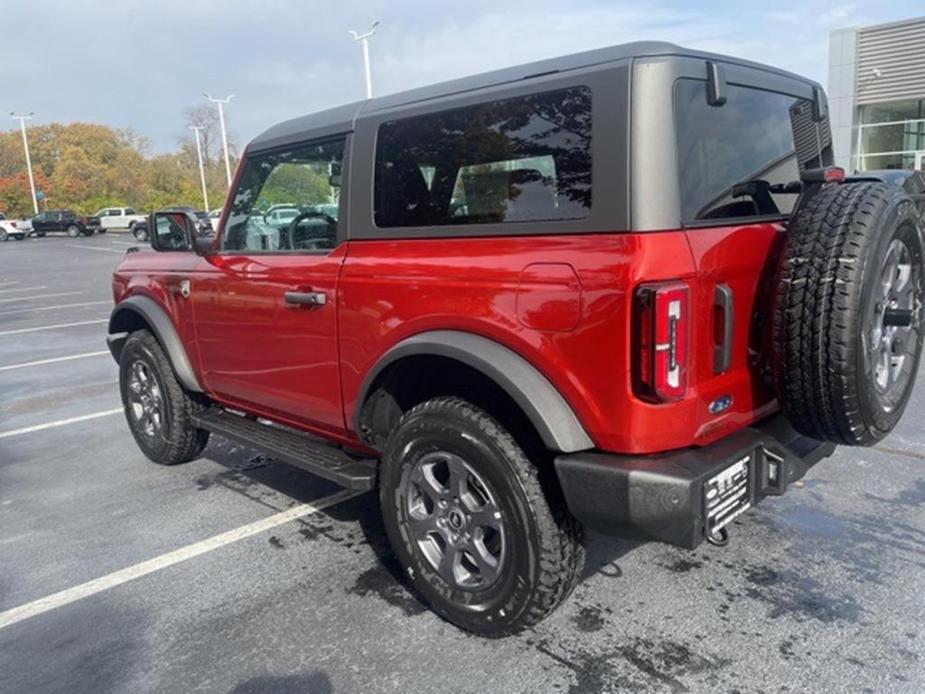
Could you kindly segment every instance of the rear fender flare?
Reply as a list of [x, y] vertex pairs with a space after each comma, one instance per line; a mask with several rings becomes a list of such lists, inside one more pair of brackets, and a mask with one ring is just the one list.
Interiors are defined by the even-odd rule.
[[530, 420], [549, 449], [564, 452], [576, 452], [594, 448], [594, 444], [569, 404], [550, 381], [523, 357], [500, 343], [478, 335], [461, 331], [443, 330], [420, 333], [400, 341], [383, 355], [365, 377], [358, 396], [354, 412], [354, 430], [359, 432], [363, 405], [371, 394], [370, 389], [387, 367], [401, 359], [414, 355], [442, 356], [456, 360], [481, 372], [508, 393]]
[[188, 390], [195, 392], [203, 392], [181, 340], [168, 314], [157, 302], [147, 296], [137, 295], [121, 301], [112, 311], [109, 322], [107, 344], [115, 360], [119, 362], [122, 349], [129, 333], [126, 329], [132, 313], [141, 317], [149, 327], [165, 350], [180, 383]]

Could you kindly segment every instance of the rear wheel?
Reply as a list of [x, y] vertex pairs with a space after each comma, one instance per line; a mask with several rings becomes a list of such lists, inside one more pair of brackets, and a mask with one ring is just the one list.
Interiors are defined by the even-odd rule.
[[4, 242], [8, 240], [8, 232], [2, 227], [0, 227], [0, 242]]
[[209, 432], [191, 426], [191, 415], [205, 407], [198, 397], [184, 390], [177, 380], [166, 354], [153, 334], [146, 330], [141, 330], [129, 335], [120, 356], [120, 389], [126, 418], [133, 436], [144, 454], [158, 464], [173, 465], [197, 458], [208, 442]]
[[403, 416], [386, 447], [380, 472], [380, 494], [385, 526], [394, 550], [418, 592], [437, 613], [462, 628], [488, 636], [513, 634], [540, 621], [567, 597], [577, 582], [584, 559], [580, 528], [559, 497], [550, 469], [533, 466], [511, 435], [487, 413], [459, 398], [441, 397], [418, 405]]
[[76, 225], [69, 225], [66, 230], [67, 236], [71, 238], [77, 238], [81, 233], [80, 228]]
[[136, 239], [140, 242], [146, 242], [148, 239], [147, 228], [137, 225], [132, 228], [131, 232]]
[[848, 445], [872, 445], [888, 434], [900, 419], [912, 391], [922, 351], [922, 305], [925, 282], [922, 232], [913, 201], [901, 188], [883, 183], [859, 182], [825, 187], [798, 212], [790, 227], [781, 270], [774, 328], [777, 392], [783, 408], [795, 427], [804, 434]]

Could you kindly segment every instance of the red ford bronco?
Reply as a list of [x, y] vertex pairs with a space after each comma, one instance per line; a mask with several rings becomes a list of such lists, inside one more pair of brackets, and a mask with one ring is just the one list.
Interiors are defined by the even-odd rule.
[[834, 167], [826, 99], [819, 84], [773, 68], [660, 43], [634, 43], [513, 68], [353, 104], [281, 123], [255, 139], [245, 150], [215, 238], [198, 237], [194, 218], [174, 210], [151, 215], [151, 252], [129, 252], [114, 274], [109, 346], [120, 366], [121, 392], [129, 427], [143, 452], [156, 463], [175, 464], [197, 458], [214, 432], [355, 490], [379, 489], [384, 524], [396, 554], [417, 592], [437, 613], [465, 629], [488, 635], [510, 634], [539, 621], [566, 598], [582, 573], [582, 527], [616, 534], [628, 528], [685, 548], [726, 540], [729, 523], [768, 495], [778, 495], [839, 444], [868, 445], [884, 437], [899, 420], [913, 387], [922, 347], [923, 241], [916, 175], [849, 177]]

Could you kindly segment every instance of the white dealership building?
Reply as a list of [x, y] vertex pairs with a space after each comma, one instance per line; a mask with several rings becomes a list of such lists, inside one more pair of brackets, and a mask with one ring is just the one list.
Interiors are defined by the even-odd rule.
[[925, 168], [925, 17], [885, 24], [835, 30], [830, 33], [828, 91], [836, 163], [848, 170], [896, 169]]

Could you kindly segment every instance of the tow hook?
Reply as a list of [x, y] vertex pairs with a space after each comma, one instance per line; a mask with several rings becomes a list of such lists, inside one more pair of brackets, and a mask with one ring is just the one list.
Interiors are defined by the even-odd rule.
[[709, 543], [718, 547], [722, 547], [728, 544], [729, 540], [729, 535], [726, 528], [722, 527], [709, 533], [706, 538]]

